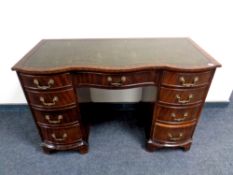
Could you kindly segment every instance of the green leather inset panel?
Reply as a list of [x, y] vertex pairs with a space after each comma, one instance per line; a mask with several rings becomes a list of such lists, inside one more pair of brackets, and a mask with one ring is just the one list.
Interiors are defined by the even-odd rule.
[[165, 65], [184, 68], [207, 67], [210, 60], [205, 57], [187, 38], [156, 38], [154, 39], [93, 39], [49, 40], [45, 40], [45, 43], [40, 46], [34, 53], [29, 56], [30, 58], [23, 63], [23, 67], [32, 69], [37, 68], [45, 69], [64, 67], [86, 67], [109, 68], [115, 69], [113, 68], [139, 67], [144, 65], [153, 66], [163, 66]]

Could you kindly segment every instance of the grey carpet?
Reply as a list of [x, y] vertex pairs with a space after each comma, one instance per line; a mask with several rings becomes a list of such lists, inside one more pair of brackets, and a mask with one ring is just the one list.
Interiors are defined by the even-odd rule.
[[50, 175], [54, 174], [59, 175], [101, 175], [105, 174], [110, 175], [140, 175], [144, 174], [149, 175], [184, 175], [195, 175], [199, 174], [206, 175], [218, 175], [233, 174], [233, 101], [232, 97], [230, 105], [222, 104], [224, 105], [207, 104], [204, 109], [202, 116], [194, 136], [194, 141], [190, 151], [184, 152], [180, 149], [164, 149], [151, 153], [144, 150], [144, 142], [145, 136], [142, 128], [136, 124], [134, 120], [117, 120], [99, 123], [94, 125], [91, 129], [90, 139], [89, 137], [90, 148], [89, 153], [84, 155], [74, 152], [61, 152], [49, 155], [43, 153], [38, 144], [40, 140], [28, 108], [24, 107], [5, 107], [0, 109], [0, 175]]

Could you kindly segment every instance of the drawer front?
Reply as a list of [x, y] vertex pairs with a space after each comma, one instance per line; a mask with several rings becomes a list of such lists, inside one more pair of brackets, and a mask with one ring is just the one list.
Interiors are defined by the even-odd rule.
[[195, 128], [195, 124], [189, 125], [183, 125], [179, 126], [175, 125], [168, 125], [156, 124], [153, 135], [154, 140], [165, 142], [183, 142], [188, 140], [192, 138], [192, 135]]
[[74, 109], [70, 109], [61, 111], [44, 111], [34, 110], [34, 113], [37, 121], [39, 125], [43, 126], [44, 125], [55, 126], [59, 126], [67, 124], [72, 124], [70, 123], [78, 122], [79, 116], [78, 118], [78, 114], [76, 108], [72, 108]]
[[159, 105], [158, 104], [155, 112], [157, 122], [158, 121], [166, 122], [177, 123], [185, 122], [190, 121], [196, 120], [198, 117], [198, 113], [200, 109], [200, 105], [199, 105], [192, 107], [170, 107]]
[[171, 104], [176, 105], [186, 105], [198, 103], [202, 102], [202, 100], [204, 100], [205, 95], [206, 87], [191, 89], [174, 89], [161, 87], [159, 94], [159, 101], [163, 103]]
[[58, 144], [66, 144], [73, 143], [79, 140], [82, 136], [80, 127], [77, 123], [77, 125], [75, 125], [67, 127], [52, 127], [50, 128], [40, 127], [43, 138], [44, 141], [46, 142]]
[[76, 102], [76, 98], [72, 88], [67, 90], [53, 92], [29, 91], [27, 91], [27, 92], [29, 99], [30, 102], [32, 106], [43, 108], [49, 108], [60, 107], [64, 107], [70, 105], [74, 105]]
[[181, 73], [166, 71], [164, 71], [163, 74], [162, 81], [162, 85], [164, 85], [176, 87], [194, 87], [206, 85], [210, 82], [212, 76], [212, 72], [210, 71], [206, 72], [194, 73]]
[[137, 86], [145, 84], [150, 85], [157, 84], [158, 80], [158, 73], [154, 71], [140, 71], [142, 72], [123, 73], [111, 74], [95, 73], [91, 72], [83, 73], [79, 73], [76, 77], [76, 81], [79, 86], [92, 86], [99, 87], [103, 86], [104, 87], [117, 88], [122, 87]]
[[70, 74], [66, 73], [65, 74], [51, 75], [34, 75], [20, 74], [20, 76], [22, 80], [23, 86], [26, 88], [38, 90], [59, 89], [57, 88], [67, 87], [72, 85], [72, 81], [71, 80]]

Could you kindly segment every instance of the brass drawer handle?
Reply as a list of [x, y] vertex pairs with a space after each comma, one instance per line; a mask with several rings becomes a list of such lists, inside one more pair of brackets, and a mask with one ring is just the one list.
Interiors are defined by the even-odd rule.
[[66, 140], [67, 136], [67, 135], [68, 134], [64, 133], [61, 138], [56, 138], [58, 137], [54, 134], [56, 133], [54, 133], [51, 135], [54, 140], [57, 141], [62, 141]]
[[49, 122], [47, 123], [56, 124], [61, 123], [61, 122], [63, 118], [63, 117], [64, 116], [60, 115], [57, 116], [57, 120], [51, 120], [49, 115], [45, 115], [45, 119]]
[[55, 105], [58, 100], [58, 97], [56, 96], [54, 97], [53, 98], [52, 102], [45, 102], [45, 101], [44, 97], [40, 97], [40, 101], [41, 101], [43, 105], [47, 106], [51, 106]]
[[189, 95], [187, 100], [181, 100], [180, 94], [179, 96], [177, 93], [176, 98], [178, 101], [178, 103], [185, 104], [190, 102], [193, 97], [193, 94], [191, 94]]
[[181, 131], [178, 136], [174, 136], [170, 133], [168, 133], [168, 136], [170, 140], [175, 141], [181, 140], [183, 138], [183, 134]]
[[188, 87], [192, 87], [199, 81], [199, 77], [198, 76], [194, 77], [193, 82], [194, 83], [186, 83], [186, 81], [184, 77], [183, 76], [179, 78], [180, 82], [182, 85], [183, 86]]
[[47, 89], [51, 88], [54, 83], [54, 80], [53, 79], [49, 79], [48, 83], [47, 84], [49, 85], [45, 86], [41, 86], [38, 79], [33, 79], [33, 83], [35, 84], [38, 89], [46, 90]]
[[189, 114], [190, 113], [186, 112], [184, 113], [182, 118], [176, 118], [176, 114], [175, 113], [171, 113], [171, 117], [175, 118], [173, 120], [178, 122], [186, 120], [188, 118]]
[[116, 87], [121, 86], [122, 86], [125, 81], [126, 83], [126, 77], [124, 76], [122, 76], [119, 82], [112, 82], [112, 78], [113, 77], [109, 76], [108, 75], [107, 80], [111, 85]]

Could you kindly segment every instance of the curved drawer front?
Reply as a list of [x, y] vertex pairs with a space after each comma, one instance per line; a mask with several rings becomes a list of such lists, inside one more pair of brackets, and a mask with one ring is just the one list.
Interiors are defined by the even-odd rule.
[[80, 127], [77, 123], [77, 125], [73, 125], [68, 127], [50, 127], [46, 128], [44, 127], [40, 127], [42, 135], [45, 142], [59, 144], [67, 144], [77, 142], [82, 136]]
[[162, 85], [164, 85], [174, 87], [194, 87], [206, 85], [210, 82], [212, 76], [212, 72], [210, 71], [206, 72], [194, 73], [180, 73], [168, 71], [164, 71], [163, 74], [162, 81]]
[[71, 105], [74, 105], [76, 102], [76, 98], [72, 88], [67, 90], [52, 92], [43, 92], [31, 91], [27, 91], [27, 92], [29, 99], [30, 102], [32, 106], [43, 108], [48, 108], [63, 107]]
[[35, 110], [33, 111], [35, 115], [37, 121], [39, 125], [44, 126], [42, 125], [55, 126], [60, 126], [70, 124], [76, 122], [78, 122], [79, 116], [78, 118], [78, 114], [75, 107], [72, 109], [65, 110], [59, 111], [43, 111]]
[[171, 107], [163, 106], [158, 104], [158, 105], [155, 111], [156, 113], [156, 120], [164, 122], [179, 123], [183, 122], [192, 121], [198, 119], [198, 113], [200, 109], [200, 105], [198, 105], [191, 107]]
[[158, 73], [155, 71], [139, 71], [141, 72], [121, 73], [110, 74], [98, 73], [90, 72], [82, 73], [78, 73], [76, 77], [76, 81], [79, 86], [92, 86], [99, 87], [120, 88], [128, 87], [133, 86], [137, 86], [145, 84], [151, 84], [149, 85], [157, 84], [158, 80]]
[[205, 96], [206, 87], [199, 88], [185, 89], [177, 89], [167, 88], [161, 87], [159, 94], [159, 101], [163, 103], [177, 105], [187, 105], [192, 104], [199, 103], [203, 101]]
[[71, 86], [72, 84], [71, 78], [69, 73], [63, 73], [65, 74], [49, 75], [34, 75], [20, 74], [21, 80], [22, 78], [23, 86], [26, 88], [38, 90], [51, 90], [60, 88], [65, 87]]
[[158, 141], [174, 143], [179, 142], [184, 142], [192, 138], [192, 136], [195, 126], [195, 124], [183, 125], [178, 126], [176, 125], [169, 125], [161, 124], [157, 123], [154, 129], [153, 138]]

